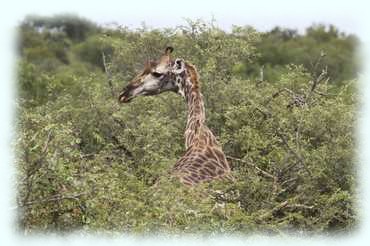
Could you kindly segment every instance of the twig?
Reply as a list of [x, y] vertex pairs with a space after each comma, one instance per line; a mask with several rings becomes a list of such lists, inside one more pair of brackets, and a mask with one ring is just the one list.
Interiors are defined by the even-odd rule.
[[308, 101], [314, 92], [317, 86], [320, 82], [324, 80], [324, 79], [327, 74], [327, 65], [322, 71], [318, 77], [312, 81], [312, 85], [309, 91], [306, 96], [306, 100], [308, 103]]
[[110, 88], [112, 96], [113, 97], [115, 97], [114, 89], [112, 81], [112, 75], [108, 69], [105, 56], [104, 52], [102, 52], [102, 56], [104, 68], [106, 74], [108, 78], [108, 84]]
[[269, 211], [263, 214], [258, 218], [260, 219], [266, 219], [266, 218], [271, 216], [272, 215], [276, 212], [285, 207], [288, 205], [288, 201], [289, 200], [285, 201], [279, 204], [273, 208]]
[[287, 151], [288, 150], [294, 156], [307, 172], [311, 177], [312, 175], [312, 174], [310, 170], [305, 166], [305, 164], [304, 160], [300, 154], [299, 154], [294, 150], [292, 148], [289, 144], [284, 135], [280, 133], [279, 129], [277, 129], [276, 132], [277, 136], [281, 139]]
[[281, 185], [281, 186], [285, 186], [284, 185], [293, 181], [295, 181], [299, 178], [295, 177], [292, 177], [294, 178], [291, 178], [282, 182]]
[[299, 209], [313, 209], [314, 207], [313, 205], [309, 206], [304, 204], [290, 204], [286, 206], [286, 208]]
[[275, 181], [278, 179], [277, 177], [270, 173], [266, 171], [265, 171], [258, 167], [254, 164], [248, 161], [247, 161], [237, 158], [229, 156], [226, 156], [226, 158], [232, 160], [241, 162], [246, 164], [254, 168], [260, 173], [264, 176], [272, 179]]
[[283, 92], [285, 92], [291, 95], [292, 100], [293, 99], [287, 106], [288, 109], [294, 105], [301, 106], [305, 105], [305, 102], [304, 95], [297, 94], [291, 90], [287, 88], [282, 88], [276, 92], [269, 98], [263, 102], [263, 105], [266, 106], [275, 98], [283, 94]]
[[315, 90], [314, 93], [315, 93], [322, 96], [327, 96], [327, 97], [331, 96], [335, 97], [333, 96], [337, 96], [337, 94], [325, 93]]
[[47, 139], [42, 150], [42, 154], [45, 154], [48, 149], [48, 146], [51, 140], [52, 134], [51, 136], [52, 131], [50, 130], [48, 133]]
[[[43, 149], [42, 156], [37, 159], [34, 163], [35, 163], [32, 169], [31, 170], [27, 170], [27, 174], [26, 177], [23, 178], [21, 182], [25, 184], [27, 191], [24, 198], [23, 199], [23, 203], [27, 203], [30, 197], [33, 187], [34, 183], [32, 179], [31, 178], [36, 172], [36, 171], [40, 169], [43, 163], [44, 158], [45, 158], [48, 147], [48, 145], [51, 140], [51, 131], [49, 131], [48, 137]], [[26, 155], [27, 155], [26, 159], [26, 163], [28, 163], [27, 158], [28, 160], [28, 151], [26, 151]]]
[[327, 74], [327, 67], [326, 65], [325, 69], [323, 69], [319, 76], [314, 80], [314, 82], [311, 87], [311, 92], [315, 90], [317, 86], [324, 78]]
[[291, 209], [314, 209], [314, 207], [312, 204], [311, 206], [303, 204], [299, 204], [293, 203], [295, 204], [289, 204], [289, 200], [287, 200], [285, 201], [280, 203], [273, 208], [269, 211], [263, 214], [258, 218], [261, 219], [265, 219], [269, 217], [278, 211], [284, 208]]
[[312, 64], [311, 62], [312, 69], [312, 73], [314, 73], [315, 72], [317, 68], [320, 64], [322, 60], [326, 55], [326, 53], [322, 50], [321, 49], [320, 55], [317, 59], [315, 63], [316, 64]]
[[284, 92], [286, 92], [293, 96], [295, 96], [295, 93], [291, 90], [287, 88], [283, 88], [279, 90], [273, 94], [270, 98], [266, 100], [263, 104], [265, 106], [270, 103], [270, 101], [278, 96], [279, 96]]
[[55, 195], [44, 199], [31, 201], [27, 202], [25, 202], [19, 205], [19, 207], [29, 206], [30, 205], [37, 204], [41, 203], [54, 202], [62, 200], [70, 199], [71, 200], [78, 200], [79, 197], [86, 194], [87, 193], [79, 193], [77, 194], [61, 196], [63, 195]]
[[88, 158], [92, 157], [96, 155], [95, 153], [89, 153], [87, 154], [80, 154], [80, 158]]
[[[41, 152], [41, 156], [36, 160], [34, 161], [35, 165], [34, 165], [32, 170], [29, 170], [26, 176], [21, 181], [22, 183], [26, 181], [28, 182], [29, 178], [34, 174], [41, 165], [44, 158], [45, 158], [48, 148], [50, 141], [51, 143], [52, 137], [52, 132], [53, 131], [49, 130], [48, 135]], [[26, 162], [29, 163], [30, 161], [28, 156], [29, 156], [28, 150], [26, 150]]]

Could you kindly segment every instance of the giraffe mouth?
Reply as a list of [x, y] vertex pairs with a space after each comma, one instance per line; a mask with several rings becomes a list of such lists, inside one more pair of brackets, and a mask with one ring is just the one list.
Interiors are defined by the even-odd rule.
[[128, 103], [134, 98], [132, 97], [121, 94], [119, 97], [119, 102], [122, 103]]
[[146, 88], [146, 89], [139, 86], [137, 87], [132, 87], [130, 84], [129, 88], [127, 88], [119, 95], [118, 100], [121, 103], [128, 103], [134, 99], [135, 97], [142, 96], [151, 96], [156, 95], [166, 90], [161, 90], [161, 88], [157, 88], [151, 89]]
[[118, 100], [121, 103], [127, 103], [131, 101], [135, 96], [134, 93], [133, 93], [138, 86], [135, 84], [128, 84], [124, 89], [119, 95]]

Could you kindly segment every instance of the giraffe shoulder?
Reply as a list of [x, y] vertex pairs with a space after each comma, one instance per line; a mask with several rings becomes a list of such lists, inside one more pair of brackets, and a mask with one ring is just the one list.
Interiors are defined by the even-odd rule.
[[225, 158], [221, 158], [225, 155], [219, 150], [214, 151], [207, 149], [198, 149], [190, 147], [186, 152], [176, 163], [172, 171], [173, 175], [178, 177], [183, 184], [190, 185], [194, 185], [203, 182], [210, 181], [216, 179], [230, 179], [231, 175], [229, 166]]

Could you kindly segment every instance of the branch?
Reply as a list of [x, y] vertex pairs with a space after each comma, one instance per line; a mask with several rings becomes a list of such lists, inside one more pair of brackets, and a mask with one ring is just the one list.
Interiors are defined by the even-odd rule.
[[311, 177], [312, 175], [312, 174], [310, 170], [305, 166], [305, 164], [304, 160], [300, 154], [299, 154], [294, 150], [292, 148], [289, 144], [287, 140], [284, 135], [279, 132], [281, 130], [277, 129], [276, 128], [276, 133], [277, 135], [282, 141], [287, 151], [288, 150], [293, 155], [304, 168]]
[[112, 81], [112, 75], [108, 69], [105, 56], [104, 52], [102, 52], [102, 56], [104, 68], [106, 74], [108, 78], [108, 84], [110, 88], [112, 96], [113, 97], [115, 97], [114, 89]]
[[260, 220], [265, 219], [269, 217], [274, 214], [274, 213], [287, 206], [288, 205], [288, 201], [285, 201], [281, 203], [276, 206], [269, 211], [263, 214], [259, 217]]
[[42, 153], [43, 155], [47, 152], [49, 143], [50, 143], [52, 135], [51, 136], [52, 131], [50, 129], [48, 133], [47, 139], [42, 150]]
[[327, 65], [322, 71], [318, 77], [312, 81], [312, 85], [309, 92], [308, 93], [306, 97], [306, 102], [311, 97], [315, 90], [317, 86], [320, 82], [324, 80], [324, 79], [327, 75]]
[[290, 204], [286, 206], [286, 208], [297, 209], [314, 209], [314, 206], [313, 205], [309, 206], [304, 204]]
[[295, 96], [295, 93], [291, 90], [287, 88], [283, 88], [279, 90], [273, 94], [270, 98], [266, 100], [263, 104], [265, 106], [271, 102], [269, 101], [273, 101], [271, 100], [279, 96], [284, 92], [286, 92], [291, 95], [294, 96]]
[[288, 93], [291, 97], [292, 100], [287, 106], [288, 109], [294, 105], [298, 106], [302, 106], [305, 104], [305, 100], [303, 95], [297, 94], [291, 90], [287, 88], [283, 88], [272, 94], [272, 96], [271, 97], [264, 101], [263, 105], [265, 106], [269, 104], [273, 99], [283, 94], [283, 92], [284, 92]]
[[289, 204], [289, 201], [287, 200], [281, 203], [280, 203], [273, 208], [269, 211], [263, 214], [258, 218], [261, 219], [265, 219], [269, 217], [278, 211], [285, 208], [290, 209], [314, 209], [314, 207], [313, 205], [309, 206], [304, 204], [296, 204], [298, 203]]
[[311, 87], [311, 92], [314, 91], [317, 86], [324, 78], [327, 74], [327, 67], [326, 65], [325, 69], [323, 69], [321, 73], [314, 81]]
[[321, 49], [320, 55], [317, 59], [315, 63], [316, 64], [312, 64], [311, 62], [312, 70], [312, 74], [314, 74], [317, 69], [318, 65], [319, 66], [323, 59], [326, 55], [326, 53], [322, 50]]
[[[29, 178], [34, 174], [41, 165], [43, 160], [45, 157], [48, 150], [49, 144], [51, 142], [52, 138], [52, 132], [50, 129], [47, 136], [47, 138], [42, 149], [41, 154], [39, 158], [33, 162], [34, 164], [33, 169], [28, 171], [26, 177], [25, 177], [21, 180], [22, 184], [25, 180], [26, 181], [28, 182]], [[29, 154], [27, 149], [26, 151], [26, 155], [25, 160], [26, 158], [26, 163], [29, 163], [30, 161], [28, 156]]]
[[226, 156], [226, 158], [232, 160], [241, 162], [246, 164], [254, 168], [265, 177], [273, 179], [275, 181], [277, 181], [278, 178], [272, 174], [266, 171], [265, 171], [258, 167], [254, 164], [248, 161], [247, 161], [237, 158], [229, 156]]
[[85, 193], [80, 193], [76, 194], [61, 196], [63, 195], [55, 195], [44, 199], [31, 201], [27, 202], [25, 202], [19, 205], [19, 207], [29, 206], [30, 205], [37, 204], [41, 203], [54, 202], [62, 200], [76, 200], [83, 195], [88, 194], [84, 192]]
[[316, 90], [313, 92], [315, 93], [322, 96], [327, 96], [328, 97], [333, 96], [333, 97], [338, 95], [336, 94], [328, 93], [324, 93]]

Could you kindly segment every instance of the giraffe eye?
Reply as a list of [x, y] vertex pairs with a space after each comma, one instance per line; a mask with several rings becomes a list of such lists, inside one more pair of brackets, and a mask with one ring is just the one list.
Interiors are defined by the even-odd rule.
[[151, 75], [157, 78], [161, 77], [163, 74], [161, 73], [156, 72], [152, 72]]

